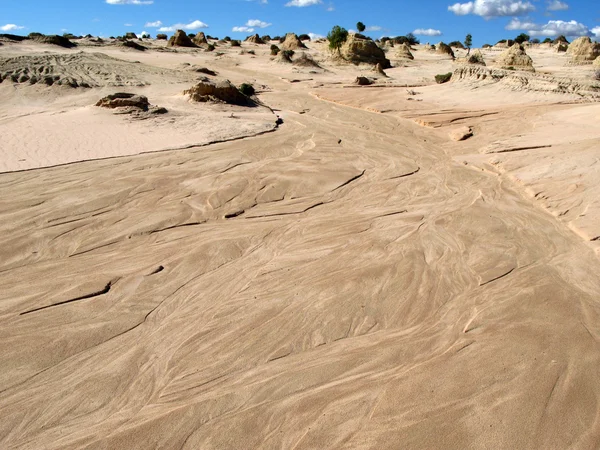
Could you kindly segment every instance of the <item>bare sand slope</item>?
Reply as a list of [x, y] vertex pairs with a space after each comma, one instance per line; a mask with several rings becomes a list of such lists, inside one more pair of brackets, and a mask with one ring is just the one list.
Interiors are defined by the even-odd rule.
[[209, 147], [93, 162], [1, 176], [0, 344], [2, 367], [0, 374], [0, 445], [4, 448], [236, 448], [591, 448], [600, 446], [599, 399], [600, 274], [596, 255], [564, 225], [525, 200], [501, 176], [463, 166], [445, 152], [446, 136], [408, 121], [320, 101], [296, 83], [288, 91], [263, 95], [266, 102], [283, 112], [285, 123], [278, 133]]
[[[231, 50], [220, 56], [195, 52], [108, 53], [147, 69], [150, 85], [131, 88], [171, 111], [167, 121], [137, 122], [89, 107], [106, 88], [66, 96], [51, 90], [2, 84], [0, 98], [11, 106], [0, 112], [0, 133], [13, 136], [0, 149], [6, 170], [48, 166], [43, 150], [68, 162], [93, 157], [77, 148], [104, 157], [164, 148], [171, 142], [194, 144], [211, 129], [216, 136], [244, 138], [212, 145], [0, 174], [0, 449], [130, 449], [500, 448], [587, 449], [600, 447], [600, 302], [600, 265], [590, 212], [597, 211], [596, 105], [573, 104], [570, 94], [511, 91], [498, 86], [463, 83], [421, 87], [433, 74], [452, 68], [452, 62], [418, 50], [413, 61], [388, 71], [383, 88], [343, 88], [366, 68], [332, 66], [313, 49], [309, 50], [326, 71], [284, 65], [268, 60], [268, 46], [255, 46], [257, 57]], [[260, 98], [285, 121], [276, 132], [249, 138], [241, 123], [272, 124], [273, 116], [188, 104], [179, 92], [188, 75], [179, 65], [198, 61], [238, 83], [249, 79], [261, 88]], [[29, 130], [45, 131], [44, 140], [27, 161], [3, 159], [38, 144]], [[457, 126], [472, 126], [474, 137], [454, 143], [447, 134]], [[159, 82], [155, 71], [177, 69], [181, 78]], [[545, 52], [542, 59], [561, 75], [560, 65]], [[22, 52], [39, 53], [39, 47], [29, 46]], [[553, 146], [531, 150], [539, 142]], [[572, 127], [582, 131], [569, 138]]]

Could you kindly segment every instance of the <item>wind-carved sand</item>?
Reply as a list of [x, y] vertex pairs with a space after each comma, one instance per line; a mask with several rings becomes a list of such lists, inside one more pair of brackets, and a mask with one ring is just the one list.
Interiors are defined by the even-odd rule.
[[[234, 448], [594, 448], [599, 445], [600, 269], [596, 237], [598, 136], [593, 126], [599, 112], [593, 95], [514, 90], [500, 83], [454, 82], [432, 85], [433, 75], [452, 71], [457, 63], [419, 47], [412, 52], [415, 59], [377, 74], [368, 66], [337, 65], [328, 57], [323, 44], [311, 43], [307, 51], [326, 71], [271, 62], [268, 46], [243, 43], [256, 57], [225, 46], [221, 56], [196, 50], [134, 53], [106, 48], [111, 57], [140, 59], [140, 70], [180, 70], [184, 62], [208, 67], [235, 83], [252, 81], [266, 110], [189, 102], [181, 93], [196, 82], [153, 82], [148, 86], [129, 89], [170, 110], [168, 114], [141, 122], [91, 105], [110, 91], [0, 84], [0, 94], [11, 106], [2, 110], [2, 136], [11, 129], [14, 137], [3, 142], [4, 174], [0, 175], [0, 446], [4, 448]], [[145, 154], [133, 154], [164, 147], [166, 140], [191, 145], [206, 123], [272, 123], [277, 115], [284, 121], [275, 131], [249, 138], [257, 129], [224, 128], [223, 141], [237, 132], [234, 141]], [[40, 167], [56, 153], [67, 163], [76, 147], [110, 158], [18, 172], [23, 167], [4, 158], [22, 151], [29, 134], [43, 137], [46, 148], [32, 151], [28, 168]], [[567, 78], [573, 69], [556, 63], [551, 49], [527, 49], [534, 61], [553, 61], [548, 71]], [[448, 134], [467, 125], [474, 135], [465, 141], [453, 141]], [[376, 78], [374, 86], [358, 87], [351, 83], [359, 75]], [[109, 135], [116, 152], [103, 155], [101, 134]], [[0, 52], [19, 52], [18, 44], [5, 44]], [[141, 138], [154, 129], [153, 147]], [[115, 157], [130, 144], [132, 155]], [[66, 138], [64, 129], [82, 128]]]

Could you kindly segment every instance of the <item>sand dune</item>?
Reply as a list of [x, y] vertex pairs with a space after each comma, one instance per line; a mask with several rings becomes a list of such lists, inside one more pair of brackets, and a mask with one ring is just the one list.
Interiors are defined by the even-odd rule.
[[[387, 70], [387, 87], [349, 88], [354, 77], [368, 69], [329, 64], [317, 43], [309, 51], [327, 72], [273, 64], [259, 45], [256, 58], [229, 51], [222, 57], [201, 53], [170, 53], [154, 67], [172, 67], [195, 58], [237, 83], [249, 80], [262, 87], [258, 98], [275, 112], [229, 110], [229, 106], [191, 104], [178, 94], [179, 84], [155, 82], [139, 91], [175, 112], [169, 124], [128, 122], [127, 118], [89, 106], [105, 89], [57, 95], [55, 104], [31, 104], [38, 94], [0, 84], [0, 94], [13, 102], [0, 119], [2, 133], [13, 131], [1, 150], [6, 172], [0, 176], [0, 417], [0, 447], [21, 449], [108, 448], [287, 448], [594, 448], [600, 446], [599, 409], [600, 265], [596, 251], [597, 146], [592, 124], [598, 112], [596, 103], [571, 103], [568, 94], [505, 91], [499, 86], [487, 86], [485, 98], [470, 84], [424, 85], [410, 95], [404, 85], [437, 73], [439, 61], [420, 49], [406, 80], [400, 67]], [[18, 162], [4, 158], [18, 150], [28, 128], [43, 136], [49, 153], [65, 162], [108, 156], [112, 158], [19, 172]], [[209, 145], [143, 154], [137, 152], [165, 148], [169, 138], [180, 147], [199, 142], [204, 126], [226, 139], [248, 135], [272, 122], [275, 113], [284, 120], [275, 132]], [[453, 142], [447, 134], [459, 124], [473, 126], [474, 136], [465, 142]], [[30, 168], [52, 165], [31, 142]], [[501, 152], [497, 149], [543, 146], [537, 149]], [[154, 54], [145, 51], [142, 64], [149, 66]], [[82, 130], [67, 136], [65, 130], [74, 125]], [[221, 125], [245, 120], [247, 127]], [[60, 109], [62, 126], [53, 121]], [[225, 118], [231, 111], [241, 119]]]

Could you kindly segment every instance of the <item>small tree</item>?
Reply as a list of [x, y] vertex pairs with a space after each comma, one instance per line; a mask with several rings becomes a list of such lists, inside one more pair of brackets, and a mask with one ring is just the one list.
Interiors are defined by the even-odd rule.
[[348, 38], [348, 31], [344, 28], [336, 25], [332, 29], [328, 34], [327, 38], [329, 42], [329, 48], [332, 50], [337, 50], [339, 54], [339, 52], [341, 47]]
[[525, 33], [521, 33], [516, 37], [514, 41], [517, 43], [521, 44], [524, 42], [529, 41], [530, 37], [530, 36]]
[[366, 27], [363, 23], [359, 21], [356, 25], [357, 31], [360, 33], [364, 32], [366, 28]]
[[411, 46], [420, 44], [420, 42], [415, 36], [412, 32], [410, 32], [406, 34], [405, 38], [406, 38], [409, 45]]
[[471, 34], [467, 34], [465, 38], [464, 45], [468, 50], [467, 53], [467, 57], [470, 53], [470, 51], [472, 44], [472, 36]]

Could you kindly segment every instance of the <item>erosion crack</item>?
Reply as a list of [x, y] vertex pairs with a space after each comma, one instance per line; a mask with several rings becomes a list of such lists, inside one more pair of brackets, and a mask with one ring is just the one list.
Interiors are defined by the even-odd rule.
[[107, 294], [110, 290], [115, 281], [109, 281], [106, 285], [102, 290], [71, 299], [40, 307], [36, 308], [20, 313], [20, 315], [24, 315], [50, 308], [70, 303], [78, 301], [92, 298]]

